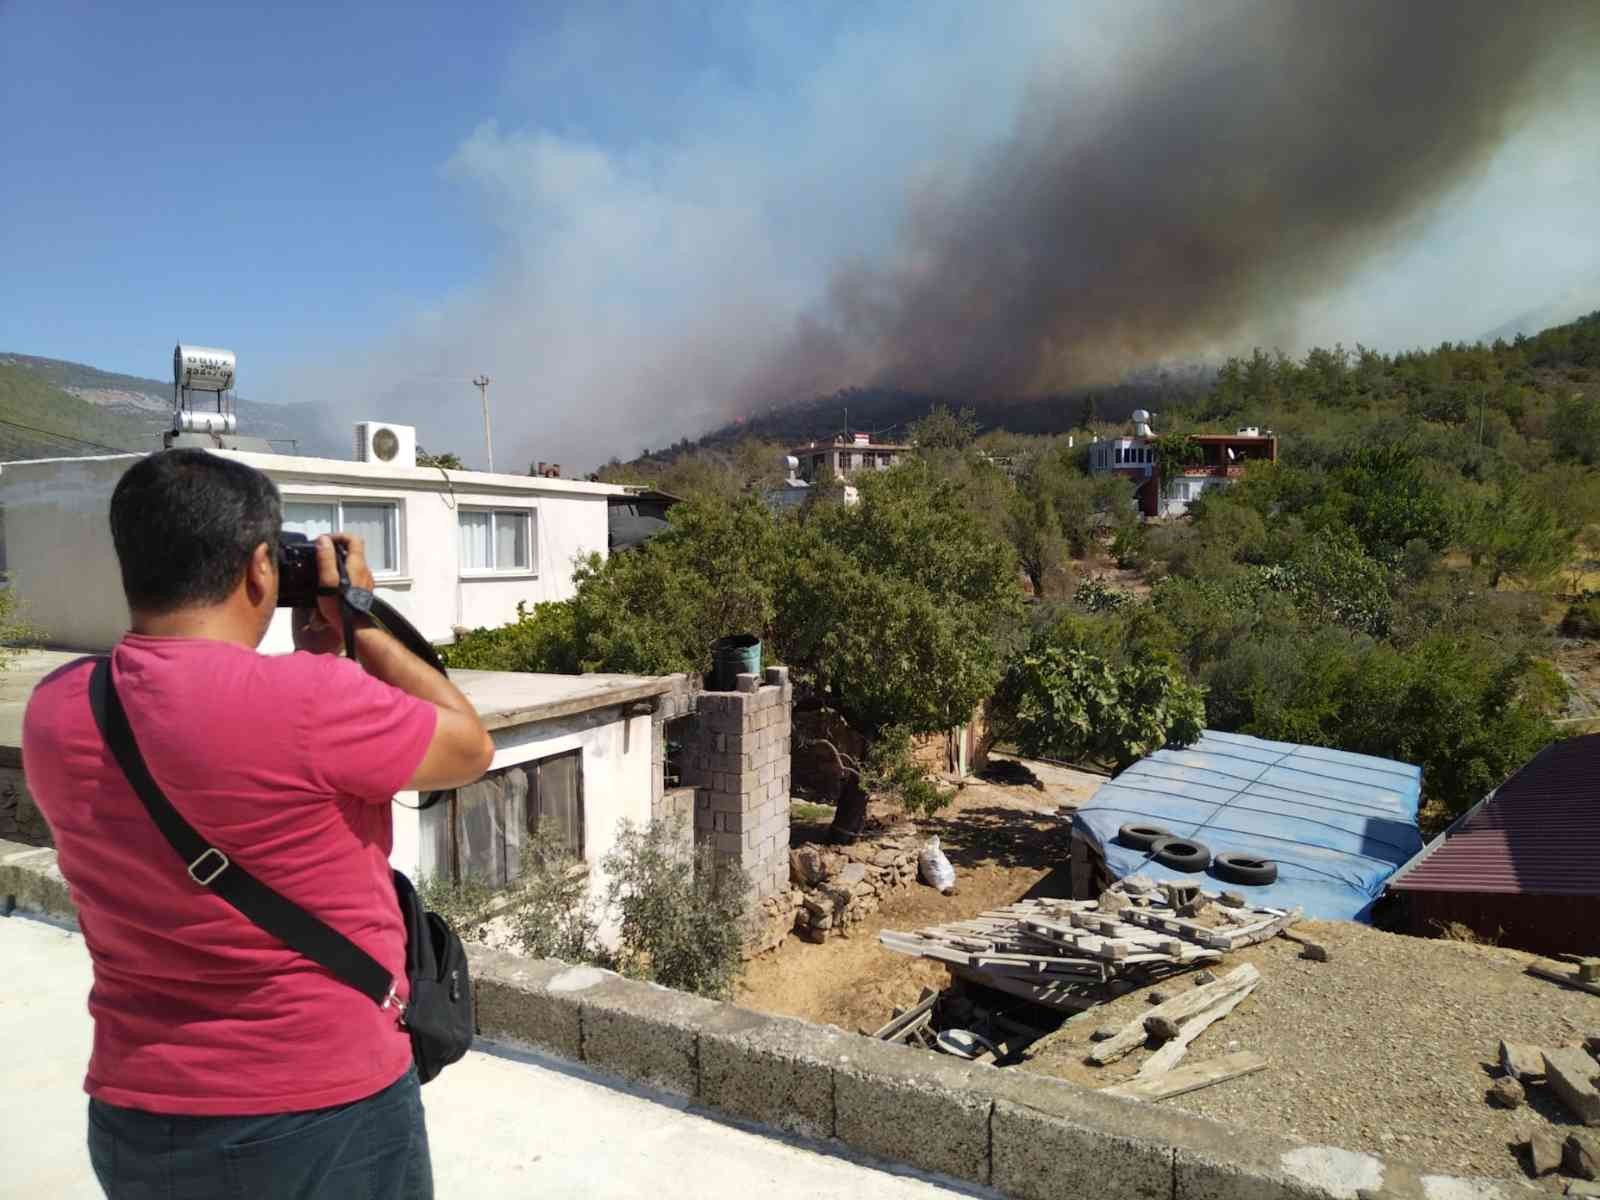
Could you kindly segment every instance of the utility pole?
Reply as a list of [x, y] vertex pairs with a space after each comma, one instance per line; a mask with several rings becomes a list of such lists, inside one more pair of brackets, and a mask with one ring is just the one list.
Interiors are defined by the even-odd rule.
[[488, 470], [491, 474], [494, 470], [490, 416], [487, 395], [487, 389], [492, 380], [485, 374], [481, 373], [471, 382], [479, 389], [482, 403], [484, 430]]

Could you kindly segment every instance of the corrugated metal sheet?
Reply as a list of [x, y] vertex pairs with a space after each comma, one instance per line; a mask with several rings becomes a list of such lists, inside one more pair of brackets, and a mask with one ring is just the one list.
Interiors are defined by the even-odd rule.
[[1416, 822], [1422, 772], [1415, 766], [1364, 755], [1207, 730], [1197, 742], [1183, 750], [1163, 749], [1138, 762], [1103, 787], [1073, 817], [1073, 830], [1100, 854], [1115, 879], [1137, 872], [1159, 878], [1235, 888], [1213, 876], [1180, 873], [1151, 861], [1148, 854], [1119, 844], [1118, 829], [1124, 823], [1154, 823], [1179, 836], [1201, 840], [1215, 853], [1231, 852], [1269, 857], [1279, 865], [1276, 883], [1246, 889], [1252, 902], [1303, 909], [1312, 918], [1364, 920], [1388, 877], [1423, 848]]
[[1587, 735], [1556, 742], [1545, 748], [1464, 821], [1431, 844], [1424, 856], [1390, 881], [1390, 889], [1399, 892], [1466, 892], [1481, 894], [1564, 896], [1600, 896], [1600, 735]]

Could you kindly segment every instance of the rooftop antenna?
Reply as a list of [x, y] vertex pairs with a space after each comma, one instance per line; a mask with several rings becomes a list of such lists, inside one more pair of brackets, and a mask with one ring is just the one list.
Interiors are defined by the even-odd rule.
[[487, 394], [488, 387], [492, 381], [486, 374], [480, 373], [471, 383], [480, 390], [482, 405], [487, 461], [487, 468], [490, 473], [494, 472], [490, 415]]

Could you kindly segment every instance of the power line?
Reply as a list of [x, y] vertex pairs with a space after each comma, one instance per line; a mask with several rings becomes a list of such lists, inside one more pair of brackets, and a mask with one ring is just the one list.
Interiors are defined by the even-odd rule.
[[2, 425], [53, 438], [115, 453], [141, 453], [124, 447], [112, 446], [52, 430], [38, 428], [6, 419], [0, 417], [0, 425]]

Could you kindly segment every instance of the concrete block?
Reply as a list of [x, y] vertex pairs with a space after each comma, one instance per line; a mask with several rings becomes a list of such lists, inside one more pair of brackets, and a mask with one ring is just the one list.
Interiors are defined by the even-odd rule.
[[659, 1090], [696, 1099], [698, 1092], [698, 1031], [723, 1008], [716, 1002], [649, 984], [613, 976], [584, 995], [581, 1008], [583, 1061], [594, 1067]]
[[766, 787], [777, 777], [776, 766], [770, 761], [757, 770], [757, 782], [764, 796]]
[[736, 792], [729, 790], [709, 790], [707, 794], [709, 802], [708, 807], [714, 811], [733, 812], [743, 812], [746, 807], [746, 798]]
[[773, 1127], [793, 1135], [822, 1140], [834, 1135], [833, 1065], [847, 1036], [837, 1030], [787, 1018], [772, 1018], [730, 1007], [701, 1030], [699, 1043], [700, 1065], [700, 1102], [738, 1119]]
[[[746, 847], [748, 834], [741, 832], [718, 831], [715, 836], [714, 843], [718, 851], [730, 855], [741, 855]], [[718, 814], [723, 818], [731, 814]]]
[[571, 1061], [581, 1061], [580, 1007], [583, 991], [612, 977], [611, 973], [585, 967], [577, 968], [552, 960], [537, 960], [468, 944], [469, 967], [474, 980], [477, 1027], [483, 1035], [528, 1045]]
[[[885, 1044], [862, 1036], [845, 1034], [834, 1066], [835, 1137], [856, 1150], [984, 1185], [990, 1183], [989, 1126], [993, 1100], [977, 1082], [980, 1069], [934, 1053]], [[1103, 1195], [1098, 1190], [1084, 1195]]]
[[736, 691], [740, 693], [756, 693], [760, 685], [760, 678], [753, 673], [739, 673], [736, 678]]
[[787, 666], [774, 665], [766, 668], [764, 674], [764, 681], [765, 685], [781, 687], [789, 682], [789, 670]]
[[730, 776], [730, 785], [726, 790], [744, 795], [752, 794], [761, 784], [757, 770], [746, 770], [735, 776]]
[[70, 921], [76, 921], [77, 913], [65, 880], [59, 871], [55, 849], [36, 847], [0, 839], [0, 899], [14, 896], [17, 907], [24, 911], [48, 915]]

